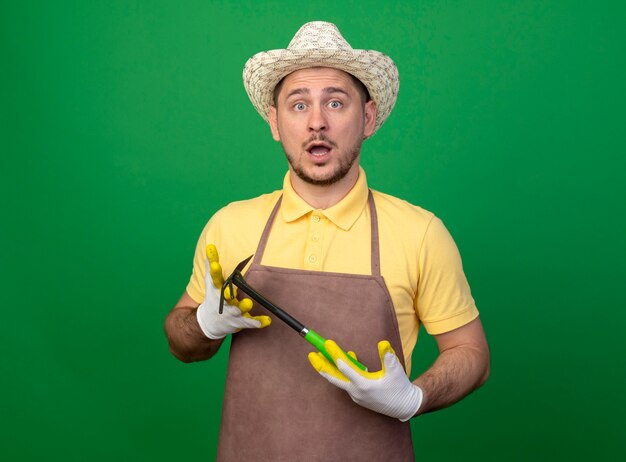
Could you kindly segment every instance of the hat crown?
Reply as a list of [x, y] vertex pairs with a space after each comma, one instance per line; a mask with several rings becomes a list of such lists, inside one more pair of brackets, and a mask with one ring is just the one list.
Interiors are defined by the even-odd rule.
[[315, 21], [304, 24], [298, 31], [288, 45], [288, 49], [293, 50], [323, 49], [349, 50], [353, 49], [344, 38], [334, 24], [322, 21]]

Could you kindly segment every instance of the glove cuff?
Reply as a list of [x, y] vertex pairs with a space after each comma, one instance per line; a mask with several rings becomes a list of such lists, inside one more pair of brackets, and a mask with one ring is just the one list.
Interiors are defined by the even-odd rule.
[[405, 422], [409, 420], [414, 417], [420, 408], [423, 401], [423, 392], [421, 388], [414, 384], [410, 384], [414, 387], [409, 396], [409, 399], [407, 399], [406, 407], [407, 413], [405, 416], [399, 417], [399, 421]]

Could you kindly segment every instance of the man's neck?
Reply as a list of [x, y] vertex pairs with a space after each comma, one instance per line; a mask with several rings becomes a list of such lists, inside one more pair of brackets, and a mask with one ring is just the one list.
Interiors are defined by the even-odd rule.
[[295, 192], [307, 203], [315, 209], [327, 209], [333, 206], [342, 200], [347, 195], [357, 182], [359, 175], [359, 169], [357, 165], [356, 168], [350, 170], [346, 176], [337, 182], [330, 185], [321, 186], [319, 185], [313, 185], [302, 180], [292, 171], [290, 176], [291, 178], [291, 184]]

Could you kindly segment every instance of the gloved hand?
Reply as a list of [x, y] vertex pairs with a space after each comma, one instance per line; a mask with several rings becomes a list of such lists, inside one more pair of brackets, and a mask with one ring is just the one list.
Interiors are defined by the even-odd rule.
[[212, 243], [205, 248], [207, 257], [205, 279], [205, 298], [202, 304], [197, 308], [197, 320], [204, 334], [211, 339], [221, 339], [244, 328], [262, 328], [268, 326], [272, 320], [267, 316], [252, 316], [248, 313], [254, 305], [250, 299], [245, 298], [240, 301], [231, 296], [229, 288], [225, 290], [225, 300], [222, 314], [219, 313], [220, 294], [224, 279], [216, 247]]
[[[332, 384], [346, 391], [355, 403], [372, 410], [403, 421], [409, 420], [417, 411], [422, 403], [423, 391], [409, 380], [400, 362], [388, 341], [382, 341], [377, 344], [382, 368], [379, 372], [366, 372], [359, 369], [349, 360], [339, 346], [333, 340], [327, 340], [324, 345], [330, 355], [337, 366], [331, 363], [320, 352], [311, 352], [308, 357], [311, 364], [318, 372]], [[356, 360], [356, 355], [352, 352], [347, 352]]]

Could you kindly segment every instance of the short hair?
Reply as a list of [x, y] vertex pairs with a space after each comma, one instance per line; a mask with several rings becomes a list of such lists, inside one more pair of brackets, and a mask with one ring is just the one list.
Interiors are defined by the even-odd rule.
[[[351, 74], [346, 72], [348, 74], [355, 85], [363, 103], [369, 102], [371, 99], [369, 92], [366, 86], [357, 78]], [[284, 82], [285, 76], [278, 82], [273, 91], [273, 105], [277, 108], [277, 101]]]

